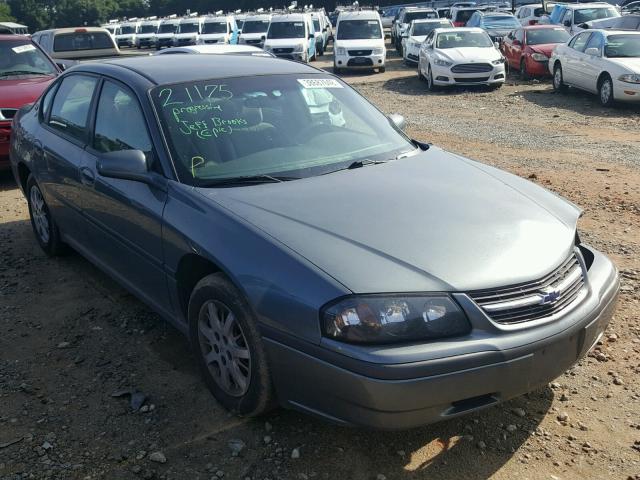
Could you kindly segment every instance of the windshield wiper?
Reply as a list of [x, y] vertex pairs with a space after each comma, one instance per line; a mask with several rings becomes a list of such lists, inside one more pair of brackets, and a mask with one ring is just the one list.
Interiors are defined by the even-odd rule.
[[361, 168], [367, 165], [374, 165], [379, 164], [386, 163], [390, 160], [378, 160], [365, 159], [359, 160], [353, 162], [347, 166], [326, 172], [322, 175], [325, 175], [341, 171], [352, 169]]
[[257, 175], [234, 177], [218, 179], [214, 179], [207, 182], [202, 186], [208, 187], [227, 186], [252, 185], [264, 183], [278, 183], [300, 179], [302, 177], [280, 176], [273, 176], [265, 174]]

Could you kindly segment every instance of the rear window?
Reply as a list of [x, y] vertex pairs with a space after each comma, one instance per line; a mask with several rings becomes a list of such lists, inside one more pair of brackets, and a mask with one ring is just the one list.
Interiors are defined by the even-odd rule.
[[115, 48], [111, 36], [106, 32], [72, 32], [72, 33], [57, 34], [54, 39], [54, 52], [62, 52], [88, 50], [99, 49], [111, 49]]
[[458, 22], [462, 22], [466, 23], [477, 10], [459, 10], [456, 15], [455, 21]]
[[404, 19], [404, 23], [411, 23], [413, 20], [429, 18], [438, 18], [437, 12], [433, 11], [419, 11], [417, 12], [412, 12], [406, 13]]

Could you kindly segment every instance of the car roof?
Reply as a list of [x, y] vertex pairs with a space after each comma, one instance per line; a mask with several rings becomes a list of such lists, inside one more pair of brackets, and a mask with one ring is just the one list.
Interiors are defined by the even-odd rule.
[[576, 9], [599, 8], [607, 8], [612, 7], [614, 6], [610, 4], [605, 2], [595, 2], [591, 3], [566, 4], [561, 5], [569, 9]]
[[300, 13], [288, 13], [286, 14], [274, 14], [271, 21], [274, 22], [278, 22], [283, 21], [281, 22], [290, 21], [298, 21], [303, 20], [306, 16], [306, 14]]
[[449, 19], [445, 18], [423, 18], [421, 19], [417, 19], [412, 21], [411, 23], [415, 24], [424, 23], [438, 23], [444, 21], [449, 21]]
[[498, 16], [511, 17], [515, 16], [511, 13], [497, 10], [490, 10], [488, 11], [479, 11], [478, 13], [483, 16]]
[[341, 20], [352, 18], [377, 19], [378, 19], [379, 15], [377, 11], [369, 10], [363, 10], [361, 11], [349, 11], [341, 12], [339, 18]]
[[586, 31], [596, 32], [599, 32], [605, 34], [606, 36], [617, 35], [625, 35], [629, 34], [634, 35], [640, 35], [640, 31], [634, 30], [621, 30], [601, 29], [592, 29]]
[[537, 25], [532, 25], [522, 26], [523, 30], [528, 30], [526, 31], [533, 30], [554, 29], [561, 30], [565, 30], [563, 26], [562, 25], [554, 24], [535, 24]]
[[485, 30], [477, 27], [446, 27], [444, 28], [440, 28], [434, 29], [434, 32], [436, 32], [436, 34], [441, 33], [452, 33], [468, 31], [473, 32], [485, 32]]
[[30, 38], [25, 35], [9, 34], [0, 34], [0, 42], [3, 41], [11, 41], [22, 40], [28, 43], [33, 42]]
[[52, 32], [55, 34], [76, 33], [85, 32], [104, 32], [109, 33], [106, 29], [102, 27], [69, 27], [67, 28], [63, 28], [43, 30], [34, 33], [40, 34], [41, 33], [47, 33]]
[[185, 55], [164, 55], [142, 56], [116, 59], [99, 62], [90, 62], [79, 64], [68, 71], [81, 71], [119, 77], [146, 79], [149, 82], [158, 85], [210, 79], [267, 75], [288, 74], [308, 74], [321, 73], [319, 69], [297, 62], [270, 57], [265, 57], [233, 55], [211, 55], [204, 60], [201, 55]]

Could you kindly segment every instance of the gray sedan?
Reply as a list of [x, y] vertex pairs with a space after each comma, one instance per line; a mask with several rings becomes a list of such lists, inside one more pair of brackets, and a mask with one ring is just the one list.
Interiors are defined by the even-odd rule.
[[207, 386], [222, 405], [240, 415], [257, 415], [278, 404], [343, 424], [402, 429], [477, 411], [544, 385], [572, 366], [598, 341], [613, 313], [619, 285], [617, 271], [609, 259], [580, 240], [576, 226], [581, 210], [554, 194], [519, 177], [410, 139], [403, 133], [401, 116], [387, 117], [338, 78], [309, 66], [273, 58], [238, 56], [163, 55], [80, 65], [62, 74], [36, 103], [16, 114], [11, 150], [12, 170], [28, 201], [35, 237], [46, 253], [55, 256], [69, 246], [100, 267], [189, 337]]

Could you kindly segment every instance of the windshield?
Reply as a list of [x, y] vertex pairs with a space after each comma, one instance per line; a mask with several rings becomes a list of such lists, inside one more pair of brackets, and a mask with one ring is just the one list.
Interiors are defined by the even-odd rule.
[[527, 36], [527, 45], [533, 45], [549, 44], [560, 43], [564, 43], [570, 38], [570, 34], [563, 28], [555, 28], [553, 29], [536, 29], [528, 30], [526, 34]]
[[54, 75], [57, 73], [56, 69], [49, 59], [34, 45], [23, 40], [11, 40], [0, 42], [0, 78], [6, 79], [8, 77], [23, 75]]
[[53, 50], [56, 52], [64, 52], [99, 49], [114, 49], [115, 47], [111, 36], [105, 32], [93, 32], [79, 33], [73, 32], [71, 33], [59, 34], [54, 37], [54, 41]]
[[303, 21], [298, 22], [274, 22], [270, 24], [267, 38], [272, 39], [299, 38], [305, 38], [305, 26]]
[[434, 11], [420, 11], [416, 12], [409, 12], [405, 14], [403, 23], [410, 23], [414, 20], [428, 18], [438, 18], [438, 14]]
[[120, 29], [120, 34], [131, 34], [135, 33], [135, 27], [131, 26], [121, 26]]
[[144, 34], [155, 33], [157, 32], [158, 26], [156, 25], [142, 25], [138, 33]]
[[458, 22], [462, 22], [466, 23], [470, 18], [476, 10], [458, 10], [456, 14], [455, 21]]
[[436, 48], [443, 49], [471, 47], [479, 47], [484, 48], [489, 47], [493, 47], [493, 43], [488, 35], [484, 32], [479, 32], [466, 31], [462, 32], [439, 33], [436, 43]]
[[214, 34], [227, 33], [227, 22], [207, 22], [209, 23], [204, 23], [202, 31], [203, 34]]
[[198, 33], [199, 29], [199, 23], [184, 23], [179, 25], [178, 33]]
[[605, 47], [605, 56], [611, 58], [619, 58], [640, 57], [640, 35], [627, 34], [625, 35], [612, 35], [607, 37], [607, 43]]
[[595, 20], [613, 17], [619, 17], [620, 15], [616, 9], [612, 7], [608, 7], [604, 8], [591, 8], [585, 9], [575, 10], [574, 17], [574, 24], [579, 24], [590, 21]]
[[382, 31], [379, 22], [376, 20], [343, 20], [339, 22], [337, 36], [337, 40], [369, 39], [378, 39], [382, 38]]
[[517, 28], [521, 26], [519, 22], [515, 17], [509, 16], [485, 16], [482, 21], [482, 25], [486, 28], [493, 29], [497, 28], [500, 29], [513, 28]]
[[338, 79], [322, 74], [298, 75], [273, 75], [192, 82], [156, 87], [150, 92], [177, 169], [184, 182], [200, 186], [213, 185], [222, 179], [261, 175], [297, 177], [309, 177], [346, 167], [355, 161], [395, 159], [399, 155], [416, 149], [401, 132], [393, 128], [386, 117], [355, 91]]
[[267, 19], [263, 21], [246, 21], [241, 31], [246, 34], [249, 33], [262, 33], [266, 32], [269, 28], [270, 23]]
[[161, 24], [159, 28], [158, 33], [175, 33], [177, 29], [177, 24]]
[[449, 21], [444, 20], [439, 22], [428, 22], [414, 23], [413, 25], [411, 34], [414, 36], [425, 36], [429, 34], [433, 30], [436, 28], [443, 28], [452, 27]]

